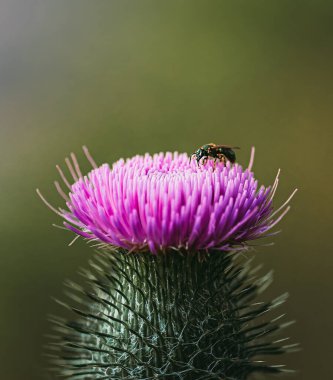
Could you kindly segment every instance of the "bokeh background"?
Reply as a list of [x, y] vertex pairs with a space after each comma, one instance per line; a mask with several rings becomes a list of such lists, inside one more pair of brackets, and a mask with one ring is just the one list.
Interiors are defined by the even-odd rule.
[[51, 224], [61, 222], [37, 198], [34, 188], [39, 187], [53, 204], [62, 204], [52, 184], [57, 175], [55, 168], [73, 150], [84, 163], [81, 146], [86, 143], [98, 163], [109, 162], [139, 153], [174, 150], [191, 152], [206, 141], [241, 145], [238, 161], [247, 165], [251, 145], [256, 145], [257, 152], [254, 170], [260, 182], [267, 185], [273, 181], [278, 168], [282, 168], [281, 181], [276, 200], [281, 203], [296, 186], [300, 189], [292, 204], [292, 210], [280, 225], [284, 232], [275, 238], [275, 247], [257, 248], [256, 262], [262, 262], [266, 270], [275, 269], [275, 280], [266, 296], [274, 297], [288, 290], [292, 296], [282, 310], [298, 322], [287, 330], [293, 341], [300, 341], [304, 351], [278, 359], [298, 371], [291, 379], [330, 379], [332, 352], [332, 211], [333, 23], [333, 1], [307, 0], [235, 1], [201, 0], [133, 1], [125, 0], [91, 1], [79, 0], [0, 0], [0, 183], [1, 265], [0, 286], [1, 300], [0, 319], [1, 379], [18, 380], [52, 379], [44, 370], [48, 360], [43, 356], [44, 335], [49, 333], [48, 313], [63, 313], [50, 297], [62, 297], [64, 278], [78, 279], [77, 268], [86, 265], [94, 252], [81, 241], [68, 248], [72, 234], [53, 228]]

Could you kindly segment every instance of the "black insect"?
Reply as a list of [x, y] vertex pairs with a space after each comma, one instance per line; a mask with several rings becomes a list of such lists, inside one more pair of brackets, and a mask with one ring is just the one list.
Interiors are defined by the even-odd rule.
[[233, 164], [236, 160], [236, 155], [233, 149], [239, 149], [239, 147], [233, 147], [225, 145], [218, 145], [211, 143], [202, 146], [198, 149], [191, 155], [190, 160], [194, 157], [199, 165], [201, 159], [203, 158], [203, 165], [210, 159], [214, 159], [214, 165], [217, 160], [221, 162], [225, 165], [228, 160]]

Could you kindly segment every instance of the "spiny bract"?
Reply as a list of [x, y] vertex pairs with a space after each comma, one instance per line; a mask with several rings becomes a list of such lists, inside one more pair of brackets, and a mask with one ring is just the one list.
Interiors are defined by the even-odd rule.
[[284, 345], [284, 340], [274, 335], [291, 323], [279, 321], [282, 316], [274, 318], [265, 314], [285, 301], [286, 294], [266, 303], [253, 302], [257, 296], [271, 283], [271, 273], [257, 279], [255, 273], [258, 268], [251, 270], [250, 263], [238, 254], [226, 254], [215, 251], [199, 260], [197, 256], [182, 255], [178, 253], [154, 256], [146, 253], [130, 254], [123, 252], [100, 252], [97, 263], [92, 264], [93, 270], [83, 272], [90, 285], [89, 291], [71, 282], [67, 282], [72, 300], [79, 304], [75, 307], [60, 303], [76, 313], [80, 318], [74, 322], [53, 317], [57, 334], [52, 345], [54, 370], [58, 374], [71, 379], [125, 379], [129, 380], [166, 379], [210, 379], [241, 380], [246, 379], [253, 371], [272, 372], [287, 371], [281, 366], [271, 366], [260, 360], [263, 355], [278, 354], [295, 349], [296, 345]]

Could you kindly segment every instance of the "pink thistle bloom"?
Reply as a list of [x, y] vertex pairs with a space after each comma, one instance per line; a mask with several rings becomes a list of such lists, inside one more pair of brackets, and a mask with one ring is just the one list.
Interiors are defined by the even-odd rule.
[[174, 249], [192, 252], [214, 249], [223, 251], [246, 248], [248, 241], [271, 235], [270, 230], [280, 221], [290, 208], [288, 204], [296, 190], [282, 206], [274, 211], [272, 202], [279, 180], [279, 172], [272, 186], [268, 187], [259, 187], [252, 171], [254, 148], [252, 152], [249, 167], [244, 170], [239, 164], [219, 163], [215, 166], [210, 159], [205, 165], [198, 166], [194, 161], [190, 162], [189, 157], [186, 153], [166, 153], [138, 155], [126, 160], [120, 159], [111, 166], [104, 164], [98, 168], [85, 146], [84, 151], [94, 169], [86, 176], [82, 175], [75, 155], [71, 154], [71, 160], [65, 160], [74, 182], [68, 181], [61, 169], [57, 168], [64, 183], [69, 189], [68, 196], [62, 189], [59, 183], [55, 182], [58, 192], [65, 199], [68, 210], [56, 209], [48, 203], [37, 189], [37, 192], [48, 206], [65, 220], [64, 224], [66, 228], [89, 240], [115, 247], [121, 247], [130, 251], [148, 250], [154, 253]]

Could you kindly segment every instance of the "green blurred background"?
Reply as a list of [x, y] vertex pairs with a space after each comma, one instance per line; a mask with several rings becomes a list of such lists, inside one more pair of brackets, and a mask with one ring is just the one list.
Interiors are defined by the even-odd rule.
[[80, 241], [68, 248], [73, 235], [50, 226], [61, 221], [44, 206], [34, 192], [38, 186], [53, 204], [62, 204], [51, 183], [58, 177], [54, 166], [73, 150], [84, 163], [81, 146], [86, 143], [98, 163], [109, 162], [138, 153], [174, 150], [191, 152], [198, 146], [210, 141], [242, 146], [237, 159], [246, 166], [252, 144], [258, 149], [254, 169], [260, 182], [267, 185], [273, 181], [278, 168], [282, 168], [281, 181], [276, 200], [279, 205], [296, 186], [300, 189], [292, 204], [292, 210], [280, 225], [284, 232], [275, 238], [275, 247], [258, 248], [256, 262], [263, 262], [266, 270], [275, 269], [275, 281], [265, 297], [274, 297], [288, 290], [292, 295], [282, 310], [298, 322], [287, 331], [293, 340], [301, 342], [304, 351], [277, 360], [299, 370], [292, 379], [330, 379], [332, 351], [332, 273], [333, 259], [331, 249], [332, 211], [332, 191], [333, 41], [333, 1], [281, 0], [261, 1], [111, 0], [105, 1], [65, 0], [0, 0], [0, 143], [1, 271], [0, 282], [1, 302], [0, 319], [1, 379], [52, 379], [44, 371], [47, 361], [43, 356], [44, 335], [49, 332], [48, 313], [64, 314], [50, 297], [62, 297], [64, 278], [78, 279], [78, 266], [86, 266], [94, 252]]

